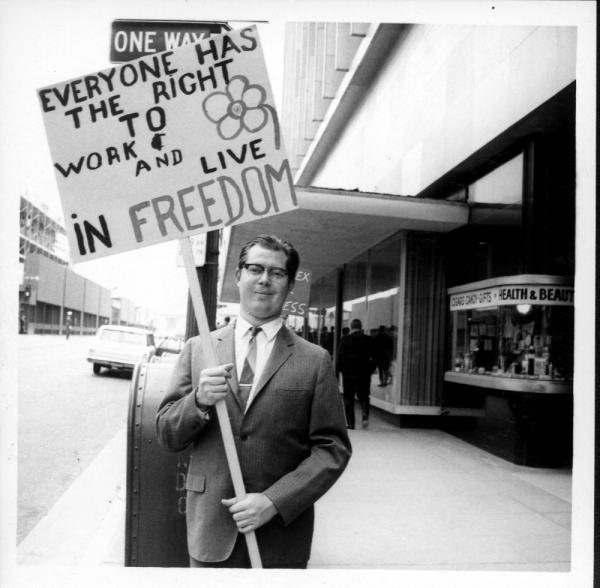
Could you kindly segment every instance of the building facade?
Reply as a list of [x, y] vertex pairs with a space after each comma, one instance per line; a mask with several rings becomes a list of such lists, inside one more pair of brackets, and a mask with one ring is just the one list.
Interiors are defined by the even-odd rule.
[[19, 333], [24, 334], [64, 334], [69, 326], [70, 333], [82, 335], [93, 335], [101, 325], [110, 323], [133, 326], [147, 326], [152, 324], [152, 317], [126, 298], [112, 298], [111, 290], [74, 272], [68, 265], [68, 247], [64, 228], [43, 210], [22, 196], [20, 202], [20, 244], [19, 255], [21, 276], [19, 290]]
[[312, 270], [309, 326], [321, 332], [324, 325], [333, 335], [334, 358], [342, 331], [352, 318], [360, 318], [366, 333], [384, 332], [392, 344], [391, 376], [383, 384], [376, 372], [372, 377], [371, 403], [399, 424], [426, 419], [500, 455], [526, 465], [568, 465], [572, 451], [573, 295], [575, 264], [575, 181], [576, 29], [571, 27], [316, 23], [287, 24], [282, 129], [294, 174], [300, 209], [232, 229], [222, 292], [223, 302], [236, 302], [232, 278], [240, 245], [259, 232], [272, 232], [293, 242], [301, 253], [302, 267]]

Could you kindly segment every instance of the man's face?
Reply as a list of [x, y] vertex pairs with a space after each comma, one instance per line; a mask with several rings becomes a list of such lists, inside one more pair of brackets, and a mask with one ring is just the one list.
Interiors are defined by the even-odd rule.
[[[241, 268], [236, 271], [236, 282], [240, 293], [241, 316], [255, 326], [265, 323], [279, 316], [292, 285], [288, 276], [279, 279], [269, 275], [266, 270], [257, 276], [251, 274], [248, 270]], [[267, 268], [286, 268], [286, 256], [284, 252], [267, 249], [255, 244], [248, 250], [246, 264], [257, 264]]]

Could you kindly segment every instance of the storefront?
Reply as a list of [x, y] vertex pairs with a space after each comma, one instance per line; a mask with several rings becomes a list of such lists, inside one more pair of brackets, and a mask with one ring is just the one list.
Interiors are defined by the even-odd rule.
[[[381, 379], [377, 372], [372, 375], [371, 403], [400, 426], [419, 420], [443, 428], [511, 461], [531, 465], [566, 465], [571, 457], [575, 198], [575, 31], [566, 27], [453, 27], [418, 25], [371, 25], [356, 31], [362, 38], [351, 66], [319, 126], [299, 118], [297, 94], [312, 82], [293, 72], [309, 71], [318, 57], [305, 55], [289, 72], [291, 121], [300, 125], [305, 141], [299, 141], [293, 124], [287, 131], [295, 163], [299, 210], [232, 229], [221, 291], [223, 302], [237, 301], [232, 277], [241, 245], [258, 233], [273, 233], [290, 240], [301, 251], [302, 267], [312, 271], [310, 308], [305, 335], [318, 343], [331, 338], [334, 359], [342, 332], [352, 318], [360, 318], [367, 334], [384, 333], [392, 343], [391, 377]], [[324, 38], [325, 47], [332, 25], [301, 23], [288, 36], [298, 52], [303, 40]], [[537, 293], [527, 312], [510, 293], [521, 287]], [[482, 292], [506, 298], [488, 300]]]
[[519, 275], [496, 278], [448, 289], [451, 341], [444, 375], [445, 385], [445, 403], [485, 407], [486, 413], [477, 430], [469, 429], [456, 432], [467, 438], [489, 446], [496, 452], [518, 463], [529, 465], [568, 465], [571, 459], [572, 435], [574, 289], [570, 280], [562, 277], [542, 275]]
[[[438, 375], [442, 367], [445, 316], [441, 301], [445, 283], [441, 258], [439, 254], [436, 233], [401, 231], [382, 241], [315, 283], [311, 300], [314, 315], [321, 317], [323, 323], [341, 334], [354, 318], [360, 319], [365, 333], [377, 338], [375, 360], [387, 352], [391, 356], [390, 377], [383, 377], [377, 369], [372, 375], [371, 392], [371, 404], [396, 417], [403, 415], [442, 416], [442, 380]], [[453, 414], [474, 415], [480, 411], [458, 407], [449, 409]], [[395, 423], [402, 423], [401, 418], [395, 418]], [[336, 305], [336, 297], [340, 297], [340, 303]]]

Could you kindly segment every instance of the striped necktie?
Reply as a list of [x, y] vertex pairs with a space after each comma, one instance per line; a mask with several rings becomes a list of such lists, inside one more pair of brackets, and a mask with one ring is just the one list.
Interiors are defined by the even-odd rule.
[[250, 339], [246, 356], [241, 376], [239, 380], [239, 395], [243, 410], [246, 407], [253, 383], [256, 363], [256, 355], [257, 351], [256, 346], [256, 335], [262, 330], [261, 327], [252, 327], [249, 329], [250, 333]]

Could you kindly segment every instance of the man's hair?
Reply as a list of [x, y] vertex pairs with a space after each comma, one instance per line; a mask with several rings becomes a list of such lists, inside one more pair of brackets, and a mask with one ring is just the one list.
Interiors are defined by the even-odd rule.
[[360, 320], [355, 318], [354, 320], [353, 318], [350, 324], [350, 328], [354, 330], [358, 330], [362, 329], [362, 324]]
[[240, 252], [238, 264], [238, 269], [241, 269], [246, 262], [248, 252], [253, 246], [257, 245], [273, 251], [282, 251], [286, 256], [286, 268], [288, 275], [288, 282], [294, 282], [300, 262], [298, 253], [291, 243], [274, 235], [259, 235], [247, 243]]

